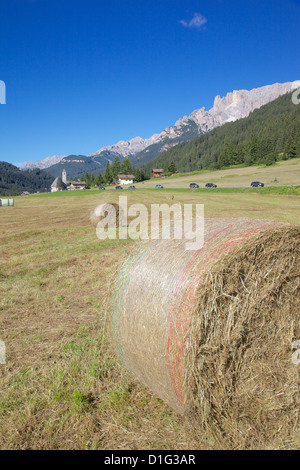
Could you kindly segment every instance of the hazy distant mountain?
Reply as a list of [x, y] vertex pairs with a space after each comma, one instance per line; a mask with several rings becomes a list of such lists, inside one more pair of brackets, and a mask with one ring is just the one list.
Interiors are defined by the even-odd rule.
[[279, 97], [300, 87], [300, 80], [281, 84], [278, 83], [251, 90], [235, 90], [224, 97], [217, 96], [214, 101], [214, 106], [208, 111], [204, 108], [197, 109], [190, 114], [179, 119], [174, 126], [168, 127], [159, 134], [155, 134], [148, 139], [136, 137], [128, 141], [121, 141], [111, 146], [106, 146], [91, 154], [82, 162], [77, 156], [50, 157], [35, 163], [29, 162], [20, 168], [47, 168], [52, 175], [58, 176], [57, 170], [61, 170], [66, 161], [68, 166], [67, 172], [70, 177], [74, 177], [87, 171], [94, 173], [104, 169], [107, 161], [112, 162], [116, 154], [122, 158], [129, 155], [134, 165], [139, 166], [153, 160], [162, 152], [179, 143], [190, 141], [196, 137], [228, 122], [232, 122], [248, 116], [254, 110], [274, 100]]
[[67, 174], [67, 179], [74, 178], [79, 178], [86, 172], [93, 173], [97, 173], [104, 170], [105, 165], [103, 166], [104, 159], [102, 158], [100, 162], [97, 161], [97, 158], [92, 158], [88, 156], [78, 155], [72, 155], [64, 157], [57, 163], [47, 168], [47, 172], [56, 177], [61, 177], [63, 168], [65, 169]]
[[36, 162], [26, 162], [25, 164], [21, 165], [20, 169], [24, 170], [31, 169], [39, 168], [40, 169], [44, 169], [49, 167], [57, 163], [62, 160], [65, 156], [59, 156], [55, 155], [55, 156], [46, 157], [45, 159], [40, 160]]

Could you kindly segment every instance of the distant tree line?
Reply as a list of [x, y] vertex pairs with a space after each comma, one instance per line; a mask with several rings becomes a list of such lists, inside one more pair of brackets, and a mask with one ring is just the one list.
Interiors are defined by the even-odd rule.
[[287, 94], [253, 112], [246, 118], [226, 124], [196, 138], [189, 142], [179, 144], [162, 153], [156, 158], [142, 167], [142, 171], [149, 176], [153, 168], [167, 168], [175, 161], [178, 172], [187, 172], [205, 169], [219, 169], [234, 165], [250, 166], [258, 164], [271, 165], [278, 161], [300, 157], [300, 107], [293, 104], [291, 100], [291, 94]]
[[114, 179], [116, 179], [118, 174], [124, 174], [128, 175], [130, 174], [134, 175], [136, 183], [145, 180], [147, 178], [144, 172], [141, 168], [136, 168], [132, 165], [129, 157], [126, 157], [121, 161], [119, 156], [115, 156], [113, 163], [107, 162], [103, 175], [100, 170], [97, 174], [87, 172], [81, 176], [81, 180], [86, 182], [88, 187], [98, 186], [102, 184], [108, 184], [112, 183]]
[[0, 162], [0, 196], [11, 196], [18, 195], [25, 191], [32, 193], [38, 191], [42, 192], [49, 191], [54, 178], [43, 170], [36, 169], [23, 171], [13, 165], [6, 162]]
[[[143, 166], [138, 168], [133, 166], [130, 159], [126, 157], [121, 161], [119, 156], [115, 156], [113, 163], [107, 162], [103, 174], [84, 173], [80, 178], [91, 187], [98, 186], [102, 184], [109, 184], [120, 174], [134, 174], [136, 182], [142, 181], [151, 177], [153, 168], [159, 168], [164, 169], [164, 174], [169, 175], [177, 172], [187, 172], [205, 169], [220, 169], [235, 165], [249, 166], [258, 164], [271, 165], [278, 161], [300, 157], [300, 105], [293, 105], [291, 98], [291, 94], [287, 94], [253, 112], [246, 118], [226, 124], [198, 137], [192, 141], [179, 144], [162, 153], [155, 159]], [[33, 192], [50, 190], [53, 177], [43, 170], [38, 169], [22, 171], [13, 165], [5, 162], [0, 162], [0, 195], [9, 196], [17, 195], [24, 191]]]

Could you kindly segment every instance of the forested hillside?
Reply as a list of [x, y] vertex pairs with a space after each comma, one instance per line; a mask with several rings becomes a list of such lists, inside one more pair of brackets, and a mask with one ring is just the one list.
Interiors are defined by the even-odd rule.
[[100, 171], [104, 171], [105, 165], [108, 160], [104, 160], [104, 164], [100, 162], [101, 158], [98, 156], [99, 162], [97, 161], [97, 157], [94, 159], [90, 157], [82, 155], [70, 155], [65, 157], [58, 163], [47, 168], [47, 172], [54, 177], [61, 177], [63, 168], [66, 170], [68, 179], [78, 178], [87, 171], [91, 173], [96, 174]]
[[53, 177], [43, 170], [38, 170], [40, 169], [22, 171], [17, 167], [6, 162], [0, 162], [0, 196], [8, 196], [19, 195], [24, 191], [33, 192], [50, 190], [51, 183], [53, 182]]
[[287, 94], [251, 113], [248, 117], [235, 122], [227, 123], [187, 143], [180, 144], [162, 153], [154, 160], [145, 165], [143, 169], [146, 174], [150, 174], [152, 168], [167, 168], [174, 162], [178, 171], [185, 172], [209, 168], [218, 169], [232, 165], [243, 164], [247, 166], [254, 164], [263, 164], [270, 165], [281, 159], [286, 159], [300, 156], [300, 105], [292, 104], [291, 94]]

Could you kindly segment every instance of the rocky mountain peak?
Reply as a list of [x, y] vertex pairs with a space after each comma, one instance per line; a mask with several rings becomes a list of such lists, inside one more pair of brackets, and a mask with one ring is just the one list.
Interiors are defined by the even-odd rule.
[[[146, 158], [148, 160], [156, 157], [161, 152], [180, 142], [191, 140], [195, 137], [211, 130], [227, 122], [231, 122], [246, 117], [254, 110], [276, 99], [282, 95], [300, 88], [300, 81], [282, 83], [277, 83], [250, 90], [235, 90], [226, 94], [223, 98], [219, 94], [215, 98], [213, 107], [208, 111], [203, 107], [195, 110], [188, 116], [184, 116], [176, 121], [175, 125], [167, 127], [159, 134], [154, 134], [149, 139], [144, 139], [139, 136], [133, 138], [127, 141], [122, 140], [113, 145], [103, 147], [88, 156], [92, 158], [97, 157], [97, 161], [99, 165], [102, 157], [104, 164], [115, 155], [119, 155], [120, 157], [131, 156], [134, 164], [142, 164]], [[29, 162], [23, 165], [21, 169], [34, 168], [47, 168], [57, 163], [66, 156], [53, 156], [35, 163]]]

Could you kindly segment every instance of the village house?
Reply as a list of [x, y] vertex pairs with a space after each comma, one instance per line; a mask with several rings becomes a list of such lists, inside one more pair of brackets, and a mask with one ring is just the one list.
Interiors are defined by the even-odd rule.
[[152, 172], [152, 176], [153, 178], [162, 177], [163, 175], [163, 169], [153, 169]]
[[69, 181], [68, 184], [68, 190], [85, 190], [86, 188], [86, 182], [80, 181]]
[[86, 182], [80, 181], [67, 181], [67, 176], [65, 168], [64, 170], [63, 168], [61, 182], [60, 184], [58, 176], [53, 182], [51, 186], [51, 192], [53, 192], [65, 190], [85, 190], [86, 188]]
[[126, 175], [121, 174], [117, 175], [117, 180], [118, 184], [122, 185], [133, 184], [133, 183], [135, 179], [134, 175]]

